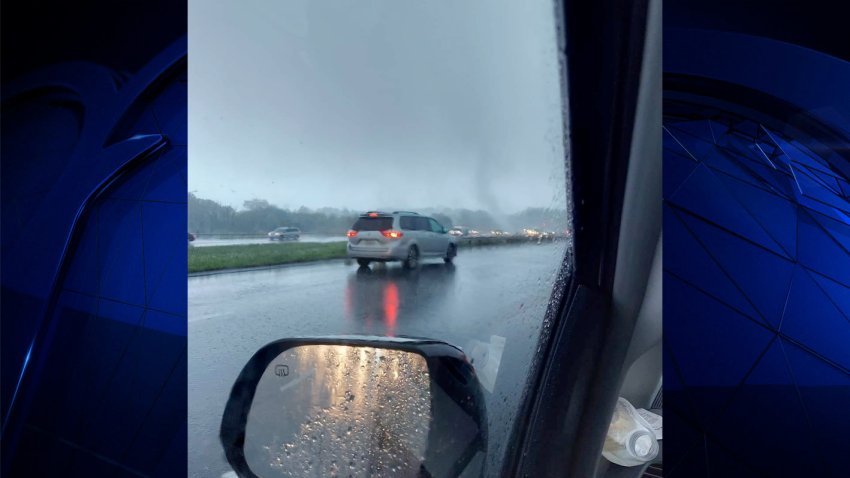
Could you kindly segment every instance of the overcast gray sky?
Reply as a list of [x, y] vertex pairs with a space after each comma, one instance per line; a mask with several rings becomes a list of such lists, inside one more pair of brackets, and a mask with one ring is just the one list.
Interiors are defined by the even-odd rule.
[[189, 0], [189, 190], [200, 196], [239, 208], [246, 199], [263, 198], [280, 207], [347, 207], [353, 209], [439, 207], [471, 208], [510, 213], [532, 206], [564, 208], [564, 180], [561, 104], [553, 7], [550, 0], [497, 1], [493, 0], [216, 0]]

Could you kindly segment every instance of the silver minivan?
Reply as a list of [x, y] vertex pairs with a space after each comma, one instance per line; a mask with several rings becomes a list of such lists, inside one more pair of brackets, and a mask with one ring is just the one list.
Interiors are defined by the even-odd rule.
[[283, 241], [295, 241], [299, 240], [301, 232], [299, 228], [293, 227], [280, 227], [268, 233], [269, 240], [275, 241], [273, 240]]
[[359, 266], [368, 266], [370, 262], [402, 261], [405, 268], [416, 268], [421, 258], [432, 257], [440, 257], [447, 263], [451, 263], [457, 253], [456, 239], [435, 219], [412, 212], [397, 211], [390, 213], [373, 211], [361, 214], [348, 233], [347, 255], [351, 258], [357, 259]]

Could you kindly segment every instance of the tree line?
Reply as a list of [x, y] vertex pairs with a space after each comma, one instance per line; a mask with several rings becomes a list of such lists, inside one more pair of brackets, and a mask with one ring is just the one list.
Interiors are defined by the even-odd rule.
[[[325, 234], [342, 234], [349, 229], [362, 211], [334, 208], [311, 209], [304, 207], [295, 210], [279, 208], [262, 199], [252, 199], [244, 202], [242, 210], [237, 210], [230, 206], [222, 205], [216, 201], [200, 198], [189, 192], [188, 201], [188, 222], [189, 232], [204, 235], [249, 235], [264, 234], [278, 227], [286, 226], [300, 228], [304, 233]], [[484, 210], [424, 208], [416, 211], [432, 216], [447, 228], [457, 225], [478, 229], [483, 232], [496, 229], [513, 232], [526, 227], [541, 228], [547, 230], [563, 230], [565, 211], [559, 211], [543, 208], [529, 208], [519, 213], [497, 217]]]

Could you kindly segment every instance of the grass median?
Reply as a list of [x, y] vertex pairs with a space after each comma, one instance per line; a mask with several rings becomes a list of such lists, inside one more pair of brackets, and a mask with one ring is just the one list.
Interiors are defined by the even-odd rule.
[[[189, 273], [268, 266], [342, 258], [346, 258], [346, 242], [321, 243], [309, 242], [295, 242], [291, 243], [261, 244], [220, 246], [190, 247], [188, 254], [188, 269]], [[538, 241], [520, 237], [499, 238], [483, 237], [461, 238], [457, 241], [459, 249], [477, 247], [516, 244], [534, 244]]]
[[220, 270], [278, 265], [292, 263], [342, 258], [346, 257], [346, 242], [332, 242], [330, 243], [288, 243], [199, 247], [190, 247], [188, 253], [188, 272], [193, 273]]

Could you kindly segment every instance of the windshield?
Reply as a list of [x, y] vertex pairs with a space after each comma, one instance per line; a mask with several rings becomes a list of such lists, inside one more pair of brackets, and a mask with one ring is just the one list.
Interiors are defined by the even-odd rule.
[[[407, 336], [437, 339], [459, 347], [472, 362], [485, 397], [489, 437], [487, 451], [473, 461], [486, 464], [486, 476], [498, 476], [534, 358], [546, 337], [551, 311], [549, 305], [560, 294], [570, 267], [566, 263], [572, 240], [568, 157], [555, 8], [550, 0], [515, 2], [484, 0], [446, 3], [415, 0], [344, 2], [313, 0], [190, 3], [190, 75], [189, 230], [200, 237], [189, 250], [189, 476], [221, 476], [229, 471], [217, 434], [230, 386], [253, 353], [272, 340], [291, 337], [344, 335]], [[285, 223], [301, 230], [300, 238], [273, 238], [265, 233]], [[216, 241], [207, 238], [228, 234], [237, 238]], [[378, 210], [399, 218], [368, 216]]]

